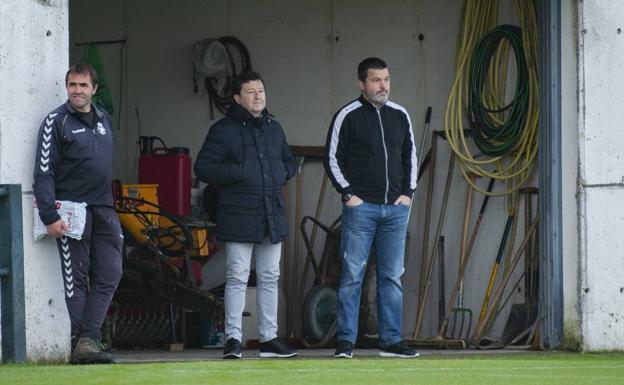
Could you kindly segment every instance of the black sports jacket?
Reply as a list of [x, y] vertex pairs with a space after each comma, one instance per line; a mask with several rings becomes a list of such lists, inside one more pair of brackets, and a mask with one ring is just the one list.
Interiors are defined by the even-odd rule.
[[110, 119], [106, 113], [92, 104], [96, 115], [94, 127], [90, 127], [78, 117], [76, 110], [67, 102], [47, 115], [42, 124], [39, 131], [34, 173], [34, 193], [42, 222], [47, 225], [60, 219], [55, 207], [55, 200], [64, 200], [86, 203], [91, 206], [113, 206], [111, 189], [113, 141]]
[[401, 194], [411, 197], [416, 186], [417, 170], [416, 149], [410, 119], [406, 110], [398, 104], [388, 101], [378, 109], [362, 96], [340, 109], [334, 116], [330, 125], [325, 148], [325, 169], [337, 191], [341, 194], [355, 194], [366, 202], [384, 204], [392, 204]]

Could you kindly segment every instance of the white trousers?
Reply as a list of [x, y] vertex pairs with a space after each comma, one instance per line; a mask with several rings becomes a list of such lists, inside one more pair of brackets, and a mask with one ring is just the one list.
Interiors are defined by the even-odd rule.
[[235, 242], [226, 242], [226, 281], [224, 303], [225, 301], [225, 329], [226, 339], [234, 338], [242, 342], [242, 314], [244, 310], [247, 284], [249, 278], [252, 254], [255, 258], [255, 267], [257, 282], [256, 300], [257, 306], [257, 319], [260, 342], [265, 342], [277, 337], [278, 285], [280, 270], [279, 270], [281, 250], [281, 243], [273, 244], [266, 237], [262, 244]]

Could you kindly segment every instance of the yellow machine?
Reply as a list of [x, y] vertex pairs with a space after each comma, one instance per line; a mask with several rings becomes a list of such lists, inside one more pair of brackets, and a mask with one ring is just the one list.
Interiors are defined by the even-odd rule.
[[203, 266], [216, 251], [216, 242], [210, 237], [207, 223], [200, 218], [172, 215], [159, 207], [158, 184], [124, 184], [116, 180], [113, 185], [115, 208], [126, 236], [124, 243], [123, 277], [115, 294], [108, 319], [110, 324], [109, 337], [114, 346], [139, 346], [143, 344], [156, 344], [167, 342], [177, 346], [186, 339], [187, 323], [197, 318], [185, 318], [191, 314], [210, 314], [219, 319], [223, 318], [223, 298], [217, 293], [202, 289]]
[[190, 224], [183, 226], [179, 223], [175, 223], [172, 216], [168, 216], [161, 212], [158, 203], [158, 184], [122, 184], [117, 189], [117, 195], [121, 197], [117, 199], [116, 207], [121, 224], [139, 244], [146, 244], [150, 230], [159, 235], [151, 240], [159, 247], [162, 247], [171, 252], [184, 254], [186, 237], [184, 233], [187, 228], [189, 235], [188, 252], [191, 257], [208, 257], [215, 247], [210, 241], [205, 224], [196, 225]]
[[[130, 199], [125, 199], [117, 204], [118, 209], [122, 208], [128, 211], [152, 211], [156, 214], [144, 214], [140, 217], [135, 213], [118, 213], [119, 218], [122, 225], [133, 237], [139, 244], [144, 244], [146, 240], [144, 233], [146, 227], [151, 225], [154, 226], [159, 226], [159, 220], [160, 218], [158, 204], [158, 184], [121, 184], [121, 197]], [[144, 202], [150, 202], [157, 206], [150, 207]]]

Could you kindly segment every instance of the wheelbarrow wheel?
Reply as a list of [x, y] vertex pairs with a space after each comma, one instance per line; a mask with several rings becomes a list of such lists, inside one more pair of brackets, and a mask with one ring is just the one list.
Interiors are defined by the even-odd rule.
[[337, 295], [335, 290], [329, 286], [321, 285], [313, 288], [308, 294], [305, 299], [303, 309], [303, 326], [305, 334], [310, 341], [319, 341], [333, 338], [333, 335], [329, 336], [328, 333], [335, 334], [335, 328], [332, 328], [336, 321], [336, 317]]

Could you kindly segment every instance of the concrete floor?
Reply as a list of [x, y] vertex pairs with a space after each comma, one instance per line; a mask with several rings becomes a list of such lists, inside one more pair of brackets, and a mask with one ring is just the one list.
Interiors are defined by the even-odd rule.
[[[118, 363], [138, 363], [161, 362], [195, 361], [216, 360], [222, 360], [222, 349], [216, 348], [212, 349], [186, 349], [181, 352], [173, 352], [162, 350], [113, 350], [112, 353]], [[460, 350], [438, 349], [422, 349], [418, 350], [422, 357], [433, 356], [460, 356], [483, 355], [516, 354], [534, 354], [534, 351], [529, 351], [526, 347], [520, 347], [492, 350], [478, 350], [470, 349]], [[313, 358], [333, 358], [334, 349], [299, 349], [298, 359]], [[379, 350], [375, 349], [355, 349], [354, 354], [354, 358], [361, 357], [378, 357]], [[257, 349], [244, 349], [242, 353], [244, 358], [253, 359], [259, 359]]]

